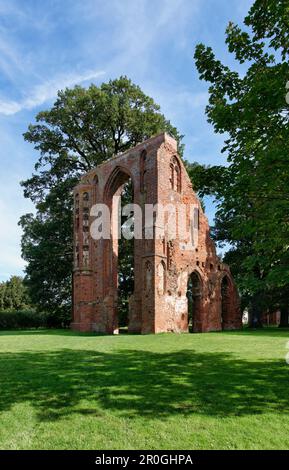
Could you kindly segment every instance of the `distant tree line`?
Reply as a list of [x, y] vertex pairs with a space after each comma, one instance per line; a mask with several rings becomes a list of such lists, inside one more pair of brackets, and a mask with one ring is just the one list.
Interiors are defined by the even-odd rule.
[[68, 326], [70, 322], [70, 315], [67, 315], [67, 312], [60, 309], [57, 313], [49, 310], [50, 309], [45, 310], [38, 304], [33, 304], [31, 299], [29, 287], [21, 276], [11, 276], [9, 280], [0, 283], [0, 329], [39, 328], [62, 327]]

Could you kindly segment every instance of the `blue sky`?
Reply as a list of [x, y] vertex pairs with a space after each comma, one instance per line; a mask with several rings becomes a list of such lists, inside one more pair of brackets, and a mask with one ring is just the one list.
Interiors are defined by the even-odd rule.
[[[79, 84], [88, 85], [92, 82], [97, 84], [124, 74], [129, 77], [160, 104], [163, 112], [185, 136], [186, 149], [185, 156], [188, 160], [211, 164], [221, 162], [220, 151], [224, 137], [215, 134], [206, 120], [204, 111], [208, 96], [206, 83], [200, 82], [193, 61], [194, 46], [199, 42], [212, 46], [218, 57], [228, 65], [236, 67], [224, 44], [224, 31], [229, 21], [241, 23], [251, 4], [250, 0], [144, 0], [0, 0], [0, 156], [1, 160], [0, 183], [0, 207], [1, 219], [0, 242], [0, 281], [9, 278], [13, 274], [22, 274], [24, 264], [20, 254], [21, 231], [17, 224], [20, 216], [33, 210], [33, 206], [23, 197], [19, 182], [31, 175], [37, 156], [31, 145], [24, 142], [22, 135], [38, 111], [48, 108], [53, 102], [58, 89]], [[207, 214], [212, 222], [214, 212], [213, 205], [208, 203]]]

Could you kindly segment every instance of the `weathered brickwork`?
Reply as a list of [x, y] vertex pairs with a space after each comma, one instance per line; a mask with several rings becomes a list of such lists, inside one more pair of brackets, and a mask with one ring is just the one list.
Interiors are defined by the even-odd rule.
[[198, 332], [214, 331], [241, 328], [241, 318], [238, 294], [228, 266], [222, 264], [216, 255], [215, 246], [209, 235], [209, 226], [183, 164], [178, 155], [176, 141], [166, 134], [161, 134], [102, 164], [84, 176], [74, 192], [75, 202], [75, 210], [74, 247], [75, 253], [73, 283], [73, 319], [72, 328], [81, 331], [93, 331], [107, 333], [118, 333], [117, 296], [117, 276], [118, 243], [117, 237], [112, 236], [110, 240], [95, 240], [90, 236], [89, 227], [94, 218], [90, 215], [90, 208], [97, 203], [104, 203], [112, 210], [112, 197], [121, 193], [124, 183], [131, 177], [134, 190], [134, 202], [142, 207], [146, 204], [194, 205], [198, 213], [198, 219], [195, 227], [198, 237], [198, 244], [193, 247], [185, 246], [178, 236], [171, 240], [166, 230], [161, 238], [155, 222], [144, 230], [151, 230], [153, 234], [152, 239], [134, 239], [134, 266], [135, 290], [129, 301], [129, 331], [139, 333], [188, 332], [188, 285], [191, 284], [193, 303], [193, 331]]

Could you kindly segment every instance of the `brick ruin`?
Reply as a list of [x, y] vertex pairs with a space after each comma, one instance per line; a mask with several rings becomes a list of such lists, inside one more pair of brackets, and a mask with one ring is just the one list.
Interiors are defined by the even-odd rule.
[[75, 189], [74, 230], [73, 314], [72, 329], [85, 332], [118, 333], [117, 295], [118, 291], [118, 238], [113, 236], [108, 239], [95, 240], [90, 235], [90, 226], [92, 222], [91, 207], [97, 203], [104, 203], [112, 210], [114, 196], [120, 195], [124, 184], [131, 178], [133, 189], [133, 202], [143, 208], [145, 204], [192, 204], [197, 207], [198, 219], [194, 222], [198, 237], [198, 245], [184, 247], [178, 237], [174, 240], [168, 239], [166, 229], [163, 237], [156, 236], [155, 221], [153, 226], [151, 239], [134, 239], [134, 292], [129, 301], [129, 332], [138, 333], [188, 332], [189, 315], [192, 319], [192, 331], [203, 332], [236, 329], [241, 327], [241, 316], [237, 290], [228, 266], [222, 263], [216, 254], [215, 245], [210, 237], [208, 221], [194, 192], [186, 170], [177, 153], [177, 142], [166, 134], [161, 134], [142, 143], [134, 148], [107, 161], [85, 175]]

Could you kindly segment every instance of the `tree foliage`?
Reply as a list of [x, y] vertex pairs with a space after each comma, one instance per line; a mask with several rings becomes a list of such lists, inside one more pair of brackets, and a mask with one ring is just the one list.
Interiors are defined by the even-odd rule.
[[233, 70], [219, 61], [210, 47], [200, 44], [196, 47], [195, 54], [196, 65], [201, 79], [209, 82], [209, 103], [206, 110], [208, 120], [214, 127], [215, 132], [225, 134], [226, 138], [223, 150], [228, 157], [229, 166], [208, 168], [202, 175], [203, 180], [214, 181], [210, 189], [204, 184], [203, 190], [215, 194], [218, 200], [218, 208], [214, 233], [216, 240], [230, 243], [231, 248], [225, 258], [231, 263], [241, 291], [249, 298], [258, 297], [262, 309], [288, 303], [289, 273], [289, 198], [288, 194], [289, 180], [289, 166], [288, 162], [289, 148], [289, 106], [285, 99], [287, 83], [289, 79], [289, 0], [256, 0], [245, 19], [243, 29], [231, 22], [226, 29], [226, 43], [230, 52], [239, 64], [237, 70]]

